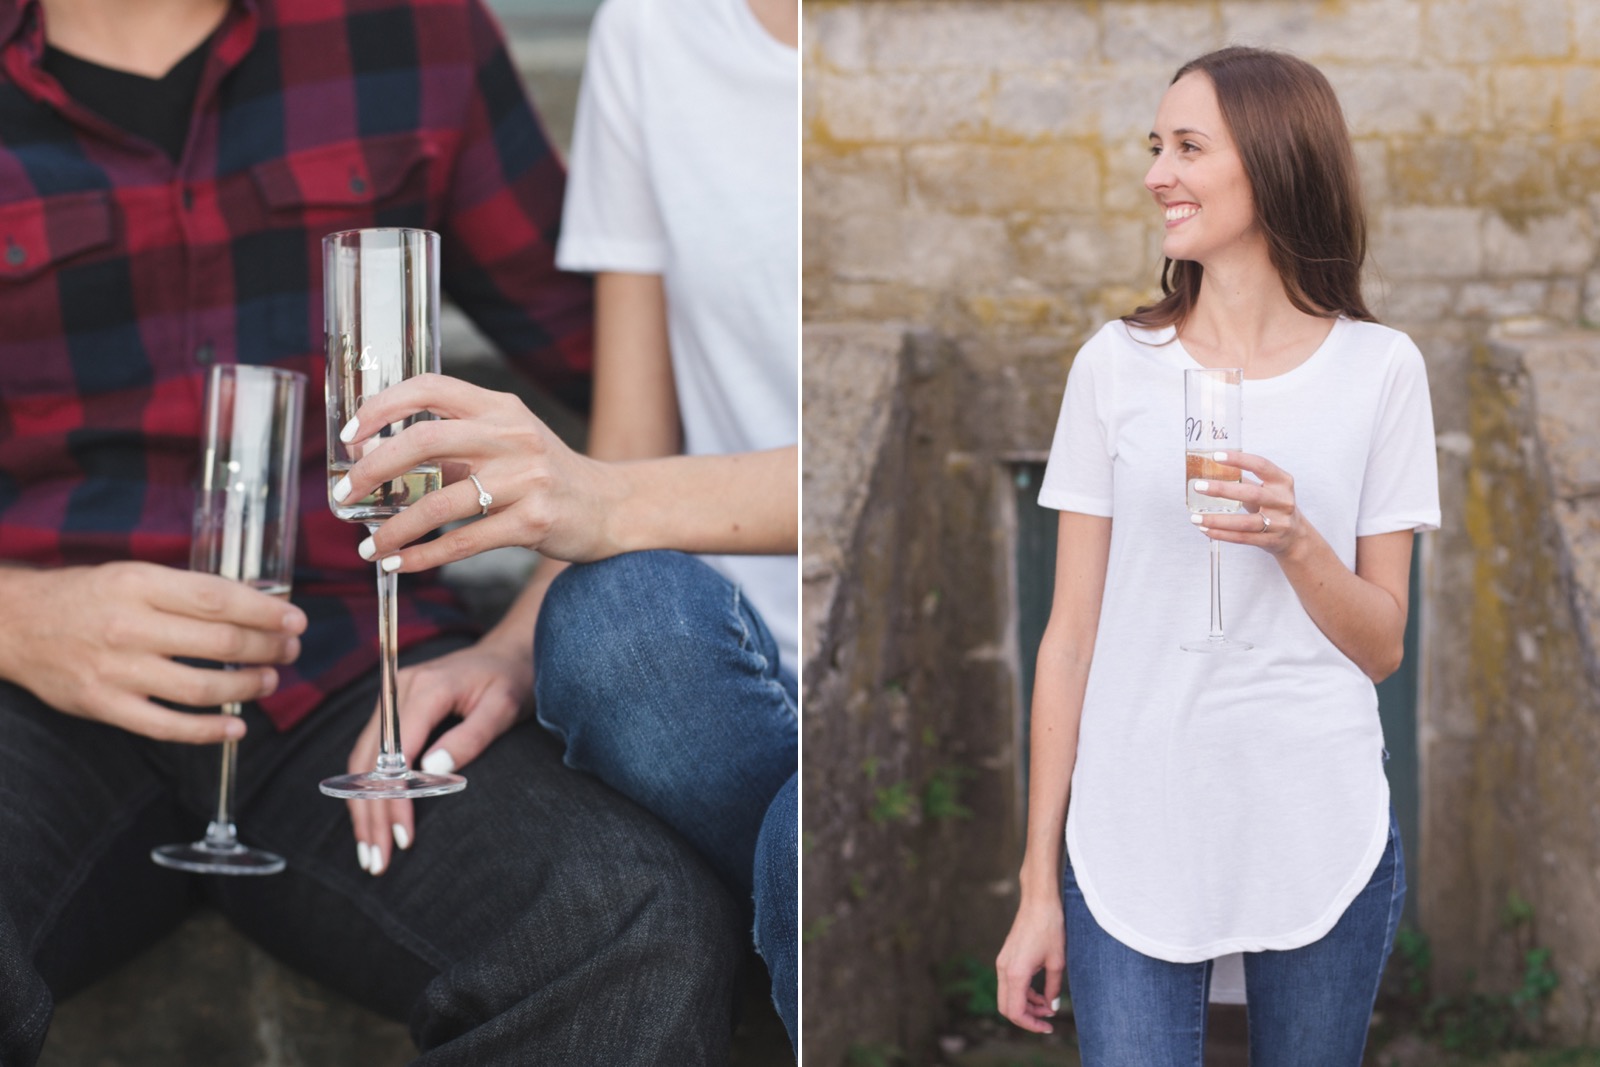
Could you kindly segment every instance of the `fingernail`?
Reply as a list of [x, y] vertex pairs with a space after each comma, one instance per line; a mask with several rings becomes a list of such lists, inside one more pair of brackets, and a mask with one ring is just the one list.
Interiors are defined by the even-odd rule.
[[277, 689], [279, 680], [276, 672], [267, 667], [261, 670], [261, 682], [260, 695], [265, 696], [269, 695]]
[[1194, 487], [1195, 491], [1203, 494], [1209, 491], [1209, 482], [1205, 480], [1196, 480], [1194, 483]]
[[1051, 1009], [1054, 1014], [1060, 1012], [1061, 1000], [1059, 996], [1052, 999], [1051, 1004]]
[[371, 846], [370, 851], [371, 861], [370, 872], [373, 876], [377, 876], [381, 874], [385, 868], [385, 858], [382, 850], [376, 846]]
[[407, 850], [410, 846], [410, 836], [406, 829], [402, 824], [394, 823], [392, 829], [395, 842], [398, 848], [402, 850]]
[[1199, 514], [1195, 514], [1191, 513], [1189, 517], [1191, 522], [1196, 525], [1202, 525], [1204, 521], [1204, 517]]
[[357, 847], [358, 855], [358, 863], [363, 870], [370, 870], [370, 856], [371, 848], [364, 842], [358, 841]]
[[375, 554], [375, 545], [372, 537], [368, 536], [358, 545], [358, 552], [362, 559], [371, 561]]
[[285, 641], [284, 650], [284, 658], [285, 662], [292, 662], [297, 659], [301, 649], [300, 641], [298, 637], [292, 635]]
[[335, 485], [331, 493], [333, 500], [338, 503], [343, 503], [351, 490], [351, 484], [348, 476], [343, 476]]
[[341, 442], [348, 444], [353, 441], [359, 431], [359, 421], [355, 418], [351, 418], [340, 431], [339, 436]]
[[454, 772], [456, 768], [455, 761], [449, 752], [441, 748], [435, 748], [424, 756], [421, 764], [423, 771], [432, 774], [449, 774]]
[[245, 724], [238, 718], [229, 716], [224, 723], [224, 735], [226, 739], [235, 740], [241, 739], [246, 733]]
[[1227, 460], [1229, 453], [1225, 451], [1218, 451], [1213, 454], [1213, 458], [1218, 461]]
[[381, 561], [381, 566], [382, 570], [387, 573], [392, 573], [398, 570], [402, 566], [403, 560], [399, 555], [387, 557]]

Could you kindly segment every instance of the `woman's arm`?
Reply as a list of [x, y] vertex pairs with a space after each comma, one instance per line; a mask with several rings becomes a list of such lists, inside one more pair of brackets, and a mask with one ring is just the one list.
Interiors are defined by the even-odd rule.
[[1273, 554], [1309, 616], [1327, 638], [1376, 683], [1393, 673], [1401, 663], [1408, 608], [1410, 562], [1414, 539], [1411, 529], [1357, 538], [1355, 571], [1348, 569], [1323, 537], [1296, 507], [1292, 477], [1269, 461], [1249, 454], [1229, 452], [1225, 461], [1257, 475], [1263, 484], [1212, 482], [1206, 494], [1244, 502], [1246, 512], [1234, 514], [1211, 513], [1199, 517], [1202, 530], [1214, 540], [1257, 546]]
[[349, 473], [345, 494], [358, 496], [399, 473], [427, 462], [455, 463], [476, 474], [495, 500], [489, 517], [423, 544], [410, 544], [434, 528], [478, 513], [476, 487], [469, 481], [454, 482], [387, 521], [362, 549], [369, 558], [395, 559], [394, 570], [423, 570], [510, 543], [535, 548], [550, 558], [584, 562], [642, 549], [667, 548], [690, 552], [784, 554], [798, 551], [798, 446], [718, 456], [675, 456], [681, 438], [666, 330], [666, 311], [659, 275], [603, 274], [600, 279], [595, 409], [587, 458], [573, 452], [515, 398], [429, 374], [395, 385], [364, 404], [351, 431], [353, 444], [368, 436], [362, 428], [387, 425], [426, 408], [445, 419], [414, 425], [365, 455]]
[[[1063, 511], [1059, 520], [1056, 576], [1050, 617], [1038, 651], [1032, 709], [1027, 839], [1019, 880], [1021, 896], [1017, 917], [997, 961], [1000, 1012], [1023, 1029], [1049, 1033], [1050, 1002], [1059, 995], [1064, 964], [1064, 940], [1060, 893], [1063, 834], [1083, 701], [1098, 625], [1109, 553], [1111, 519]], [[1030, 990], [1031, 978], [1042, 968], [1047, 974], [1043, 997]]]

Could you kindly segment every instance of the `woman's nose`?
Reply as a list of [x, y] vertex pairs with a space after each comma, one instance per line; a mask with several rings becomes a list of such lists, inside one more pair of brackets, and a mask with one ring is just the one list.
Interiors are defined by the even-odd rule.
[[1171, 181], [1170, 172], [1164, 161], [1164, 156], [1158, 154], [1153, 160], [1144, 178], [1144, 184], [1150, 191], [1155, 192], [1170, 185]]

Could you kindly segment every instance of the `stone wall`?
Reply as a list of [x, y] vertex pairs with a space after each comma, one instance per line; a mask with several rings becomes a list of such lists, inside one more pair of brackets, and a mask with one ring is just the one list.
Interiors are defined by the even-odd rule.
[[[1439, 617], [1459, 620], [1432, 649], [1438, 666], [1424, 729], [1425, 753], [1424, 920], [1433, 940], [1439, 985], [1448, 989], [1477, 988], [1505, 993], [1520, 983], [1527, 948], [1547, 947], [1560, 980], [1548, 1022], [1550, 1035], [1571, 1041], [1600, 1042], [1600, 771], [1600, 678], [1594, 610], [1600, 590], [1600, 432], [1593, 417], [1600, 386], [1600, 332], [1496, 330], [1469, 351], [1470, 434], [1447, 444], [1465, 451], [1449, 464], [1463, 471], [1453, 534], [1440, 542], [1442, 560], [1433, 609]], [[1531, 905], [1531, 922], [1519, 929], [1507, 922], [1507, 907], [1515, 898]]]
[[[890, 326], [941, 355], [929, 375], [902, 379], [883, 405], [899, 405], [911, 443], [886, 441], [888, 467], [897, 448], [944, 449], [921, 465], [927, 481], [886, 480], [878, 506], [921, 515], [959, 470], [963, 488], [945, 506], [974, 508], [991, 535], [990, 557], [952, 556], [915, 565], [945, 575], [940, 602], [1000, 623], [921, 639], [928, 672], [987, 655], [995, 702], [934, 685], [914, 709], [951, 723], [925, 752], [905, 715], [864, 682], [807, 663], [807, 963], [845, 978], [833, 954], [854, 951], [854, 981], [807, 989], [808, 1061], [837, 1064], [853, 1044], [925, 1050], [932, 1038], [916, 999], [938, 1003], [936, 968], [965, 951], [993, 955], [1008, 921], [1020, 844], [1015, 761], [1018, 715], [1007, 505], [1008, 460], [1047, 448], [1071, 355], [1094, 328], [1157, 292], [1160, 220], [1144, 188], [1145, 136], [1171, 72], [1192, 55], [1233, 42], [1284, 47], [1320, 65], [1344, 101], [1368, 198], [1371, 245], [1367, 295], [1381, 318], [1414, 334], [1428, 361], [1435, 408], [1445, 528], [1423, 548], [1420, 738], [1424, 829], [1416, 843], [1421, 922], [1433, 935], [1440, 988], [1505, 984], [1515, 968], [1499, 918], [1511, 890], [1530, 901], [1565, 978], [1557, 1024], [1570, 1036], [1585, 1025], [1580, 975], [1600, 975], [1600, 946], [1567, 935], [1581, 913], [1578, 871], [1600, 878], [1581, 835], [1600, 836], [1586, 797], [1563, 809], [1556, 784], [1600, 779], [1587, 622], [1595, 602], [1572, 578], [1595, 564], [1561, 507], [1578, 514], [1550, 473], [1528, 366], [1487, 335], [1494, 324], [1575, 327], [1600, 320], [1600, 6], [1580, 0], [876, 0], [854, 3], [807, 0], [804, 41], [804, 311], [808, 332]], [[882, 785], [848, 769], [939, 765], [961, 751], [975, 818], [952, 824], [951, 868], [898, 872], [886, 832], [869, 816]], [[902, 920], [925, 931], [915, 945], [887, 947], [860, 933], [870, 914], [854, 887], [918, 887], [936, 878], [963, 911], [959, 929], [936, 918], [939, 903]], [[856, 602], [856, 628], [881, 636], [853, 655], [886, 663], [907, 646], [908, 605], [883, 602], [895, 587], [885, 579]], [[827, 398], [811, 392], [819, 364], [807, 340], [807, 440]], [[834, 476], [807, 455], [806, 523], [811, 528], [814, 484]], [[1535, 773], [1558, 737], [1565, 771]], [[840, 636], [822, 629], [810, 650], [839, 647]], [[960, 896], [960, 884], [996, 891]]]

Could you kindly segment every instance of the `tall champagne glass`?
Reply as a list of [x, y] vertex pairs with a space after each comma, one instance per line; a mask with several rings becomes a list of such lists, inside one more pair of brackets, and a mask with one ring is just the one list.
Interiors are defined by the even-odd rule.
[[[1241, 482], [1241, 469], [1218, 461], [1214, 455], [1220, 451], [1239, 451], [1242, 447], [1242, 368], [1190, 369], [1185, 371], [1186, 502], [1192, 514], [1238, 512], [1242, 507], [1241, 502], [1196, 492], [1196, 480]], [[1210, 544], [1211, 577], [1210, 630], [1206, 638], [1181, 644], [1183, 650], [1202, 653], [1246, 651], [1254, 646], [1225, 636], [1221, 610], [1221, 543], [1213, 538]]]
[[[290, 591], [298, 513], [298, 469], [306, 376], [292, 371], [249, 365], [216, 365], [211, 368], [204, 417], [201, 486], [194, 519], [190, 569], [219, 575], [287, 600]], [[283, 857], [239, 843], [233, 818], [237, 776], [237, 741], [223, 742], [217, 806], [203, 838], [193, 843], [165, 845], [152, 850], [151, 858], [160, 865], [199, 873], [267, 876], [284, 870]], [[223, 704], [223, 714], [241, 715], [240, 703]]]
[[[417, 420], [433, 418], [425, 412], [379, 429], [358, 447], [341, 442], [340, 432], [366, 399], [407, 378], [439, 370], [439, 235], [429, 231], [391, 228], [344, 231], [323, 238], [325, 325], [327, 352], [326, 394], [329, 504], [337, 518], [377, 530], [381, 523], [442, 484], [438, 465], [425, 465], [407, 472], [358, 498], [334, 499], [334, 488], [361, 456]], [[396, 575], [385, 570], [377, 566], [380, 650], [380, 752], [373, 772], [336, 776], [320, 783], [323, 793], [340, 798], [416, 798], [452, 793], [464, 788], [467, 780], [454, 774], [431, 774], [410, 769], [400, 745], [396, 685]]]

